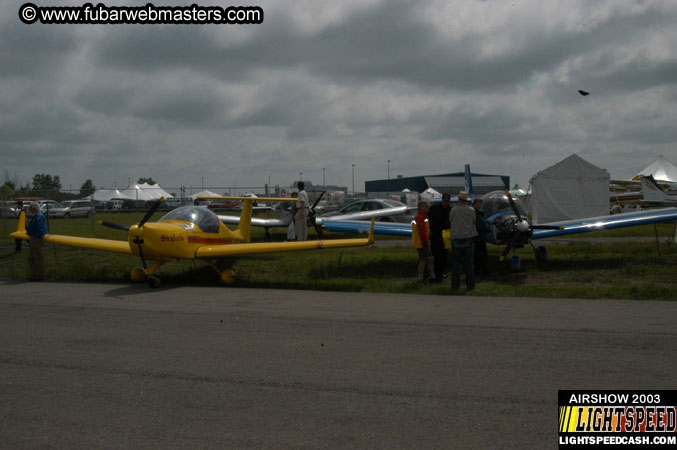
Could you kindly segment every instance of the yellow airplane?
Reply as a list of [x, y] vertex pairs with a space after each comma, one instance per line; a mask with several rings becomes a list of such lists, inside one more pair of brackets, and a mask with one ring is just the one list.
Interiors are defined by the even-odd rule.
[[[47, 243], [138, 255], [144, 268], [138, 267], [131, 271], [131, 280], [136, 281], [147, 281], [150, 286], [156, 288], [160, 286], [160, 280], [154, 273], [163, 264], [173, 259], [203, 259], [219, 273], [221, 280], [226, 283], [232, 283], [235, 279], [235, 273], [229, 269], [220, 271], [212, 261], [221, 257], [265, 253], [365, 246], [372, 244], [374, 240], [373, 227], [373, 220], [368, 238], [266, 243], [251, 243], [252, 201], [297, 201], [295, 199], [236, 197], [227, 197], [231, 199], [244, 201], [238, 230], [230, 230], [220, 221], [215, 213], [204, 207], [196, 206], [185, 206], [174, 209], [165, 215], [157, 222], [147, 222], [162, 202], [162, 198], [156, 201], [139, 223], [128, 227], [104, 221], [99, 221], [102, 225], [128, 231], [128, 241], [46, 234], [45, 239]], [[21, 211], [16, 231], [9, 235], [14, 238], [27, 240], [25, 211]], [[146, 264], [146, 260], [155, 261], [149, 268]]]

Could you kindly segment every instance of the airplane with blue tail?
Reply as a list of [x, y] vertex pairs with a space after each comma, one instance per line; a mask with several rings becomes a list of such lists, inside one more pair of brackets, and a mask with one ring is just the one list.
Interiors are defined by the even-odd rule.
[[[487, 193], [482, 198], [484, 216], [491, 225], [492, 231], [487, 237], [488, 242], [497, 245], [506, 246], [499, 259], [504, 260], [508, 253], [513, 252], [511, 262], [513, 269], [518, 270], [521, 266], [521, 261], [515, 250], [530, 245], [533, 249], [537, 262], [547, 261], [547, 249], [543, 246], [534, 246], [532, 240], [611, 229], [666, 222], [677, 221], [677, 208], [670, 208], [636, 211], [619, 214], [561, 221], [543, 224], [533, 224], [526, 213], [526, 209], [520, 200], [513, 197], [507, 190]], [[349, 233], [369, 233], [370, 223], [363, 221], [332, 220], [323, 222], [324, 227], [329, 231]], [[411, 224], [378, 222], [374, 225], [373, 234], [403, 236], [411, 237], [412, 229]], [[470, 167], [466, 164], [466, 184], [470, 197], [474, 199]]]

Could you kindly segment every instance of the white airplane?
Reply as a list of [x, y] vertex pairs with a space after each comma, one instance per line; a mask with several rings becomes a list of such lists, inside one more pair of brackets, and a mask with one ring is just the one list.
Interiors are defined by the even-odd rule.
[[643, 203], [667, 205], [672, 205], [677, 204], [677, 193], [672, 194], [664, 190], [655, 180], [652, 175], [640, 177], [640, 182], [642, 187]]

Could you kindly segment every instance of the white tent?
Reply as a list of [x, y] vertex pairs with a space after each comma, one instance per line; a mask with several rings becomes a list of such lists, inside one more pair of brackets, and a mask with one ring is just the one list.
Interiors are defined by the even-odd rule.
[[98, 189], [92, 194], [85, 198], [89, 200], [106, 202], [114, 199], [131, 200], [133, 199], [117, 189]]
[[207, 190], [203, 190], [199, 192], [192, 195], [191, 194], [191, 198], [195, 199], [198, 197], [222, 197], [223, 195], [215, 193], [211, 191]]
[[143, 190], [153, 198], [158, 199], [161, 197], [168, 198], [173, 196], [166, 191], [158, 184], [153, 185], [146, 183], [136, 184], [139, 188]]
[[421, 199], [428, 201], [436, 199], [440, 199], [442, 196], [442, 194], [436, 190], [431, 187], [430, 187], [423, 191], [420, 195]]
[[143, 183], [141, 184], [134, 184], [129, 186], [122, 192], [134, 200], [141, 200], [145, 201], [158, 199], [161, 197], [168, 198], [173, 196], [161, 188], [159, 184], [151, 185], [147, 183]]
[[563, 220], [609, 215], [609, 174], [602, 169], [592, 164], [575, 154], [573, 154], [558, 163], [539, 172], [530, 179], [531, 191], [530, 210], [534, 223], [544, 223]]
[[666, 159], [663, 155], [659, 155], [655, 160], [651, 162], [648, 166], [632, 178], [634, 180], [639, 180], [640, 175], [646, 176], [651, 175], [658, 181], [677, 182], [677, 168], [673, 163]]

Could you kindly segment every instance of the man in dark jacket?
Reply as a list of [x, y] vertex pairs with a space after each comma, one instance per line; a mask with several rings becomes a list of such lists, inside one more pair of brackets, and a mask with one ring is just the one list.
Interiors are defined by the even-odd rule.
[[44, 237], [46, 233], [46, 222], [45, 217], [41, 211], [38, 202], [31, 202], [29, 208], [30, 211], [33, 215], [27, 227], [27, 233], [29, 237], [29, 255], [28, 259], [31, 275], [29, 280], [40, 281], [44, 279], [44, 267], [42, 249], [44, 245]]
[[476, 198], [473, 203], [476, 215], [476, 226], [478, 234], [474, 239], [474, 258], [473, 256], [474, 270], [475, 274], [488, 276], [489, 272], [487, 244], [487, 236], [491, 231], [491, 226], [486, 219], [482, 210], [483, 202], [482, 198]]
[[445, 270], [448, 251], [445, 247], [442, 233], [444, 229], [450, 229], [449, 215], [451, 210], [450, 201], [450, 194], [443, 194], [441, 203], [436, 203], [429, 207], [428, 218], [430, 230], [430, 237], [431, 249], [434, 260], [434, 265], [435, 281], [442, 282], [444, 270]]

